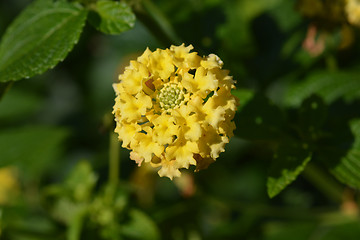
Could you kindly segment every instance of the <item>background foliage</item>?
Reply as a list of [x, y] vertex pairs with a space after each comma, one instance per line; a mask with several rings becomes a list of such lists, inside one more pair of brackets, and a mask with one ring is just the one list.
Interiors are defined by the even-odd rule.
[[[359, 29], [347, 21], [343, 1], [270, 0], [173, 0], [134, 1], [84, 0], [73, 1], [59, 0], [15, 0], [0, 2], [0, 202], [0, 238], [14, 240], [37, 239], [172, 239], [176, 240], [221, 239], [327, 239], [360, 239], [359, 209], [360, 165], [360, 60]], [[218, 160], [206, 170], [194, 174], [191, 169], [173, 182], [144, 167], [138, 168], [129, 158], [129, 151], [120, 148], [113, 131], [114, 126], [111, 112], [114, 99], [112, 84], [129, 60], [137, 57], [147, 47], [153, 50], [180, 43], [193, 44], [201, 55], [218, 54], [237, 81], [237, 89], [233, 93], [239, 98], [240, 104], [235, 120], [237, 127], [235, 134]]]

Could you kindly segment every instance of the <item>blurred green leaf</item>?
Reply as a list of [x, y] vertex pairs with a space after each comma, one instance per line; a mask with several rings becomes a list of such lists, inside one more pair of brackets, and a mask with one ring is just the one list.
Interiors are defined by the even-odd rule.
[[77, 163], [73, 168], [63, 183], [59, 184], [50, 185], [50, 186], [46, 188], [45, 193], [49, 196], [53, 196], [61, 198], [67, 198], [73, 202], [88, 202], [91, 197], [93, 188], [94, 188], [99, 177], [94, 172], [89, 162], [84, 160]]
[[231, 93], [238, 98], [239, 102], [239, 104], [238, 111], [242, 109], [248, 102], [249, 101], [253, 98], [255, 92], [249, 89], [243, 89], [245, 88], [241, 89], [232, 90]]
[[351, 100], [360, 97], [360, 90], [359, 71], [339, 71], [335, 72], [323, 71], [314, 72], [301, 82], [294, 83], [289, 89], [286, 94], [284, 100], [285, 105], [290, 106], [299, 106], [304, 99], [315, 93], [322, 97], [326, 103], [330, 103], [340, 98], [344, 98], [346, 100]]
[[120, 187], [110, 184], [106, 184], [103, 188], [94, 198], [91, 205], [91, 216], [92, 220], [100, 225], [110, 225], [116, 221], [116, 217], [123, 212], [127, 204], [128, 200], [128, 194], [125, 190]]
[[292, 183], [305, 168], [306, 164], [311, 160], [311, 153], [307, 150], [307, 146], [302, 146], [298, 143], [282, 143], [279, 147], [275, 155], [272, 163], [267, 181], [267, 188], [269, 197], [273, 197], [280, 193], [285, 187]]
[[54, 185], [47, 189], [47, 195], [55, 197], [55, 202], [52, 211], [53, 216], [58, 220], [64, 223], [68, 226], [67, 233], [67, 239], [72, 240], [76, 240], [80, 239], [81, 232], [83, 227], [84, 221], [90, 209], [90, 201], [92, 197], [92, 191], [97, 181], [98, 177], [93, 171], [89, 162], [85, 161], [81, 161], [74, 167], [65, 181], [64, 184]]
[[314, 131], [314, 129], [318, 129], [322, 127], [326, 119], [327, 115], [327, 108], [322, 99], [316, 95], [312, 95], [303, 102], [299, 109], [299, 123], [302, 128], [309, 131]]
[[91, 166], [89, 162], [85, 161], [80, 161], [75, 167], [72, 171], [67, 179], [66, 178], [65, 184], [66, 188], [71, 190], [73, 193], [73, 197], [75, 201], [80, 202], [86, 201], [89, 200], [92, 191], [96, 183], [98, 178], [97, 176], [93, 171]]
[[20, 91], [19, 89], [13, 88], [8, 92], [0, 102], [0, 119], [14, 119], [18, 118], [20, 119], [25, 116], [34, 112], [39, 109], [41, 98], [31, 92]]
[[135, 21], [135, 16], [132, 11], [130, 7], [124, 2], [116, 2], [108, 0], [99, 0], [93, 6], [93, 10], [96, 12], [90, 12], [89, 17], [89, 21], [95, 28], [104, 33], [109, 34], [119, 34], [125, 31], [130, 29], [134, 27]]
[[[4, 228], [1, 230], [6, 230], [11, 232], [11, 239], [18, 240], [45, 240], [51, 238], [56, 231], [56, 226], [52, 220], [45, 216], [33, 214], [18, 209], [15, 211], [12, 209], [4, 209], [4, 212], [0, 211], [2, 213], [4, 221], [2, 227]], [[5, 233], [3, 237], [0, 233], [1, 239], [9, 239]]]
[[82, 202], [83, 203], [75, 202], [66, 196], [57, 196], [57, 199], [51, 211], [53, 218], [59, 221], [67, 226], [67, 230], [66, 234], [68, 240], [76, 240], [80, 239], [80, 237], [84, 222], [86, 216], [89, 211], [89, 204]]
[[356, 137], [352, 147], [348, 152], [345, 157], [343, 157], [339, 163], [335, 166], [331, 168], [331, 172], [336, 176], [338, 180], [348, 185], [356, 188], [360, 188], [360, 120], [358, 119], [352, 121], [350, 125], [352, 133]]
[[23, 174], [27, 177], [35, 177], [38, 179], [44, 172], [47, 169], [52, 165], [54, 160], [58, 157], [62, 150], [61, 145], [68, 134], [67, 130], [62, 128], [45, 126], [29, 126], [25, 127], [19, 127], [15, 129], [8, 129], [0, 131], [0, 147], [1, 151], [0, 166], [11, 165], [15, 165], [21, 169]]
[[299, 222], [290, 222], [286, 223], [282, 222], [271, 222], [266, 225], [265, 230], [265, 240], [288, 240], [286, 239], [299, 240], [311, 239], [322, 240], [331, 240], [348, 239], [355, 240], [359, 238], [360, 234], [360, 224], [357, 220], [347, 217], [343, 215], [335, 215], [330, 217], [325, 218], [324, 221], [319, 223], [315, 221]]
[[319, 231], [317, 235], [318, 235], [317, 239], [322, 240], [332, 240], [347, 239], [351, 239], [355, 240], [360, 238], [360, 224], [358, 220], [354, 220], [356, 221], [350, 221], [340, 224], [332, 225], [323, 227], [322, 231]]
[[313, 95], [308, 98], [304, 100], [304, 101], [298, 110], [298, 120], [299, 128], [298, 130], [301, 138], [308, 143], [311, 148], [314, 143], [323, 136], [323, 131], [322, 129], [324, 125], [327, 118], [327, 113], [328, 109], [321, 98], [315, 95]]
[[74, 222], [81, 221], [81, 217], [79, 216], [83, 216], [86, 212], [89, 206], [85, 203], [77, 203], [75, 202], [71, 199], [64, 195], [62, 196], [58, 195], [60, 196], [57, 196], [57, 200], [54, 204], [54, 206], [51, 210], [51, 213], [55, 219], [67, 225], [70, 225]]
[[[49, 186], [45, 191], [48, 196], [52, 197], [56, 200], [55, 205], [53, 212], [56, 218], [67, 224], [71, 222], [73, 218], [77, 218], [83, 215], [88, 207], [87, 206], [90, 201], [92, 197], [92, 191], [97, 181], [98, 177], [93, 171], [91, 166], [88, 161], [82, 161], [77, 163], [63, 183]], [[81, 221], [79, 219], [73, 221]]]
[[4, 35], [0, 44], [0, 82], [5, 82], [13, 80], [19, 80], [23, 78], [28, 78], [41, 73], [51, 68], [64, 59], [78, 41], [86, 19], [87, 13], [80, 5], [62, 0], [58, 1], [46, 0], [37, 0], [28, 6], [14, 21], [9, 27]]
[[236, 114], [235, 119], [236, 126], [235, 135], [241, 138], [253, 140], [271, 140], [278, 139], [283, 137], [285, 133], [283, 131], [285, 124], [285, 120], [283, 112], [276, 106], [267, 98], [263, 95], [257, 94], [249, 101], [243, 106], [241, 110]]
[[160, 239], [160, 234], [158, 229], [155, 223], [146, 215], [140, 211], [135, 209], [133, 209], [129, 211], [130, 221], [128, 224], [122, 225], [122, 233], [126, 236], [130, 237], [132, 239], [136, 239], [153, 240]]
[[[222, 25], [218, 30], [218, 35], [221, 40], [224, 41], [224, 46], [229, 50], [235, 51], [243, 55], [247, 55], [253, 53], [255, 49], [252, 29], [251, 29], [253, 21], [260, 16], [270, 9], [277, 8], [285, 0], [261, 0], [257, 1], [247, 0], [241, 1], [234, 1], [224, 2], [225, 10], [228, 17], [226, 24]], [[239, 45], [244, 46], [239, 49]]]
[[316, 223], [314, 222], [293, 222], [289, 223], [279, 222], [269, 222], [265, 227], [265, 236], [264, 240], [286, 240], [290, 239], [295, 240], [300, 240], [311, 239], [311, 237], [313, 232], [316, 228]]

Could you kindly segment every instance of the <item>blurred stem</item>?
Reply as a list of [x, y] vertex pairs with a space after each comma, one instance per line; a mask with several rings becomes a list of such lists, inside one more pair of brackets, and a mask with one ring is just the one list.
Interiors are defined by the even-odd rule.
[[337, 61], [334, 55], [332, 54], [328, 54], [325, 56], [325, 60], [326, 64], [328, 70], [332, 71], [336, 71], [338, 70], [338, 66]]
[[11, 82], [0, 82], [0, 100], [2, 99], [5, 94], [11, 87], [13, 83], [13, 81], [9, 81]]
[[161, 43], [167, 46], [174, 44], [181, 44], [181, 42], [170, 23], [161, 11], [157, 8], [158, 7], [149, 0], [141, 0], [141, 8], [137, 7], [133, 9], [138, 19], [152, 32], [154, 36], [158, 38]]
[[70, 221], [68, 226], [67, 235], [67, 239], [70, 240], [79, 240], [81, 235], [81, 232], [83, 227], [84, 219], [86, 213], [86, 209], [84, 206], [82, 209], [78, 209], [78, 211], [75, 215]]
[[331, 200], [335, 202], [340, 203], [342, 202], [342, 195], [344, 190], [342, 186], [323, 171], [317, 166], [313, 163], [309, 163], [306, 167], [303, 173], [303, 176], [322, 192], [325, 195]]
[[120, 157], [120, 143], [117, 136], [115, 132], [110, 132], [109, 147], [109, 181], [111, 185], [116, 186], [117, 186], [119, 178]]

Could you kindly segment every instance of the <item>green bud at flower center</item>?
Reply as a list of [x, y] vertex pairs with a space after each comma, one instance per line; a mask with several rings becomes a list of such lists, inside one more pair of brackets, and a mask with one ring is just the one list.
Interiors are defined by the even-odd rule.
[[173, 83], [166, 83], [163, 88], [158, 91], [157, 97], [161, 108], [165, 110], [173, 109], [181, 104], [184, 100], [184, 94], [183, 90], [179, 88], [177, 84]]

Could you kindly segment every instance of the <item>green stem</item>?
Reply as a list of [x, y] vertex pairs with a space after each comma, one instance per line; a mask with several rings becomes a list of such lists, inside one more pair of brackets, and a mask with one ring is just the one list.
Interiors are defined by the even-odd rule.
[[306, 167], [303, 173], [303, 176], [322, 192], [325, 195], [331, 200], [335, 202], [340, 203], [342, 202], [342, 197], [344, 189], [341, 185], [329, 176], [318, 167], [312, 163], [309, 163]]
[[120, 143], [116, 134], [117, 133], [112, 132], [110, 133], [109, 146], [109, 181], [113, 186], [117, 186], [119, 178], [120, 158]]
[[84, 223], [86, 211], [86, 206], [81, 206], [81, 209], [78, 209], [75, 215], [73, 216], [68, 224], [67, 235], [67, 239], [70, 240], [80, 240], [80, 238]]
[[142, 6], [141, 4], [142, 9], [136, 8], [135, 7], [134, 11], [138, 19], [153, 33], [155, 37], [158, 37], [161, 43], [167, 46], [173, 44], [177, 45], [182, 43], [181, 42], [170, 23], [161, 11], [157, 8], [158, 7], [149, 0], [141, 0]]
[[329, 71], [333, 71], [333, 72], [338, 70], [338, 66], [337, 61], [334, 55], [332, 54], [327, 54], [325, 57], [325, 59], [326, 65]]

